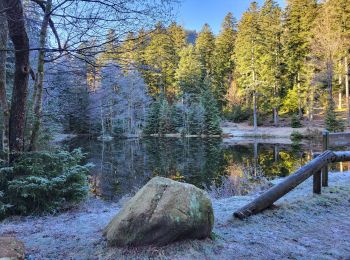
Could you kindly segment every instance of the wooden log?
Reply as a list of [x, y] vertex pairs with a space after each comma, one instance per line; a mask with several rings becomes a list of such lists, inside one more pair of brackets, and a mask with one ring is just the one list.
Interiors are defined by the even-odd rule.
[[333, 162], [345, 162], [350, 161], [350, 151], [342, 151], [338, 152], [334, 152], [334, 153], [336, 156]]
[[[265, 209], [269, 207], [276, 201], [292, 190], [301, 183], [310, 177], [315, 173], [319, 172], [325, 165], [336, 160], [337, 155], [331, 151], [326, 151], [302, 167], [293, 174], [289, 176], [282, 182], [274, 186], [252, 201], [252, 202], [238, 210], [234, 214], [234, 216], [241, 219], [252, 215], [260, 212]], [[350, 156], [350, 152], [346, 155]]]

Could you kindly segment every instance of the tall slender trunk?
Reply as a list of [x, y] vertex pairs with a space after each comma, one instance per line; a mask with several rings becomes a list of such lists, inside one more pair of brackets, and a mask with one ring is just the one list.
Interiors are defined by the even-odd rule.
[[13, 87], [11, 107], [9, 122], [9, 139], [10, 161], [13, 161], [17, 156], [20, 153], [24, 150], [24, 138], [25, 118], [26, 104], [28, 92], [28, 83], [30, 70], [29, 55], [29, 41], [25, 26], [22, 1], [18, 0], [3, 0], [8, 8], [6, 9], [6, 13], [10, 37], [13, 43], [15, 51], [15, 73]]
[[[277, 104], [273, 109], [274, 122], [274, 126], [278, 126], [279, 117], [278, 114], [278, 109]], [[277, 88], [277, 84], [275, 84], [274, 87], [274, 97], [277, 98], [278, 93]]]
[[105, 135], [105, 130], [104, 123], [103, 108], [102, 98], [101, 97], [100, 104], [100, 113], [101, 125], [102, 139]]
[[298, 71], [297, 76], [297, 86], [298, 102], [298, 113], [300, 119], [302, 116], [302, 107], [301, 92], [301, 85], [300, 78], [300, 74]]
[[257, 176], [258, 162], [258, 144], [256, 140], [254, 143], [254, 167], [253, 172], [254, 170], [254, 176]]
[[309, 99], [309, 108], [308, 117], [310, 122], [314, 121], [313, 120], [314, 111], [314, 107], [315, 91], [315, 86], [313, 83], [311, 86], [311, 91]]
[[33, 100], [32, 101], [34, 105], [34, 121], [31, 133], [30, 143], [29, 150], [32, 151], [36, 150], [37, 142], [38, 137], [41, 123], [42, 111], [42, 103], [43, 83], [44, 77], [45, 49], [46, 42], [47, 36], [47, 29], [49, 24], [50, 14], [52, 6], [52, 0], [47, 0], [46, 4], [45, 13], [41, 27], [40, 35], [39, 40], [39, 46], [40, 48], [37, 69], [37, 73], [34, 88]]
[[[340, 72], [338, 76], [339, 91], [338, 98], [338, 109], [341, 109], [342, 107], [342, 78], [343, 76], [341, 72]], [[339, 66], [341, 69], [342, 65], [341, 61], [339, 61], [339, 62]]]
[[[5, 51], [7, 47], [8, 37], [8, 30], [6, 17], [4, 13], [0, 13], [0, 69], [0, 102], [2, 110], [3, 118], [3, 130], [1, 144], [3, 150], [5, 146], [4, 144], [8, 141], [9, 116], [9, 110], [7, 101], [6, 88], [6, 66], [7, 52]], [[0, 1], [0, 10], [4, 8], [3, 2]]]
[[274, 147], [274, 161], [277, 162], [279, 161], [279, 149], [278, 145], [275, 144]]
[[333, 78], [333, 63], [331, 58], [331, 56], [327, 62], [327, 83], [329, 95], [329, 99], [333, 99], [333, 86], [332, 82]]
[[255, 71], [253, 71], [253, 82], [254, 86], [253, 95], [253, 123], [254, 129], [256, 132], [257, 128], [257, 102], [256, 85], [256, 78]]
[[344, 58], [345, 80], [345, 81], [346, 99], [347, 117], [347, 120], [350, 125], [350, 111], [349, 94], [349, 71], [348, 62], [348, 58], [346, 55]]

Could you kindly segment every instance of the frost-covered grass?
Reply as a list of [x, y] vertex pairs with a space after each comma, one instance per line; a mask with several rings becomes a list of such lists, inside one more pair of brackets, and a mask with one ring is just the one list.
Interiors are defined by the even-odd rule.
[[350, 173], [330, 174], [330, 187], [325, 189], [321, 196], [312, 194], [312, 180], [307, 181], [291, 193], [276, 203], [276, 207], [243, 221], [232, 218], [232, 214], [235, 210], [251, 200], [255, 196], [238, 196], [221, 199], [214, 199], [213, 203], [216, 221], [214, 231], [215, 235], [213, 240], [178, 242], [162, 248], [147, 247], [138, 249], [132, 248], [123, 249], [115, 248], [108, 248], [101, 234], [104, 227], [120, 208], [121, 204], [117, 203], [104, 202], [95, 198], [90, 198], [87, 202], [68, 212], [53, 216], [35, 217], [9, 218], [0, 224], [0, 235], [14, 235], [25, 242], [27, 253], [36, 259], [146, 259], [150, 258], [193, 259], [274, 259], [286, 258], [299, 259], [346, 259], [350, 257]]
[[256, 168], [248, 166], [248, 167], [239, 164], [235, 164], [230, 167], [231, 171], [228, 171], [231, 173], [227, 176], [222, 176], [219, 183], [213, 181], [211, 185], [205, 188], [211, 198], [217, 199], [230, 197], [235, 196], [239, 196], [251, 194], [255, 194], [272, 186], [272, 183], [267, 180], [264, 176], [263, 168], [257, 166]]

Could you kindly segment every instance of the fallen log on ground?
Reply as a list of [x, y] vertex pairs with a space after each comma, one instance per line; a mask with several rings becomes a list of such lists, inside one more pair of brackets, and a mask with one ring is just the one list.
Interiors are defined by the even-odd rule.
[[350, 161], [350, 151], [344, 152], [339, 152], [325, 151], [317, 157], [302, 167], [293, 174], [287, 177], [285, 180], [271, 188], [255, 199], [250, 203], [235, 212], [234, 216], [240, 219], [242, 219], [258, 213], [273, 205], [273, 203], [295, 188], [297, 186], [313, 175], [316, 174], [320, 174], [320, 170], [328, 164], [334, 162], [346, 161]]

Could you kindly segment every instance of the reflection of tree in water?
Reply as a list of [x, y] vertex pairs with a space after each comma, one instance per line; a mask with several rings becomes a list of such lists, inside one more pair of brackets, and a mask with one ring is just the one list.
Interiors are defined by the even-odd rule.
[[223, 180], [222, 176], [230, 176], [231, 180], [238, 182], [243, 169], [251, 175], [258, 175], [262, 172], [268, 177], [288, 175], [311, 158], [307, 157], [308, 153], [293, 150], [289, 145], [280, 145], [252, 144], [224, 146], [220, 139], [181, 138], [159, 138], [119, 140], [104, 142], [82, 138], [78, 138], [69, 142], [69, 148], [82, 147], [87, 154], [87, 161], [95, 164], [90, 180], [92, 192], [107, 199], [117, 199], [124, 195], [129, 193], [145, 184], [152, 176], [162, 176], [194, 184], [200, 187], [208, 187], [214, 182], [219, 186]]
[[122, 140], [107, 142], [79, 138], [75, 140], [71, 146], [78, 147], [82, 147], [83, 151], [87, 153], [87, 161], [92, 162], [95, 166], [92, 171], [90, 182], [90, 188], [93, 193], [99, 196], [109, 199], [117, 199], [126, 194], [130, 193], [135, 189], [142, 186], [148, 180], [150, 175], [146, 165], [146, 154], [143, 145], [138, 139]]
[[147, 163], [153, 175], [165, 176], [173, 179], [192, 183], [202, 188], [202, 184], [207, 184], [218, 175], [222, 174], [225, 167], [223, 152], [220, 139], [211, 139], [189, 138], [184, 139], [166, 138], [161, 139], [157, 138], [146, 140]]
[[288, 145], [274, 145], [253, 143], [253, 144], [229, 146], [225, 150], [225, 156], [226, 164], [230, 166], [240, 164], [253, 175], [258, 175], [262, 173], [269, 178], [278, 176], [282, 177], [287, 176], [311, 158], [305, 157], [305, 153], [301, 151], [295, 151]]

